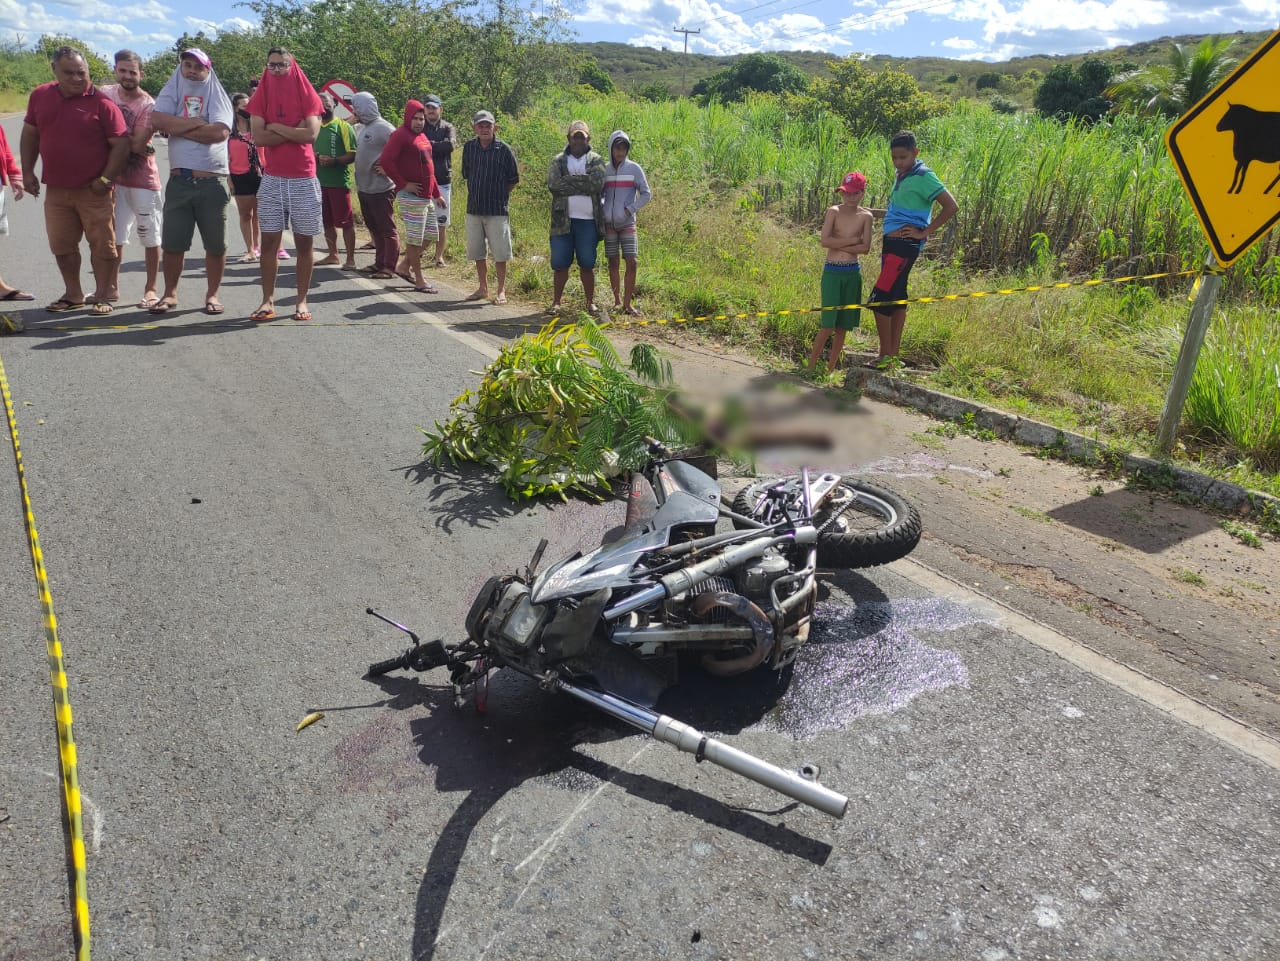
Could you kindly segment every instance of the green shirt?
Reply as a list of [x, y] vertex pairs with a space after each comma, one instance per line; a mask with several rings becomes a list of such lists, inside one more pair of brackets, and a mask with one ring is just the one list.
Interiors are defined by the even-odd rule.
[[[356, 152], [355, 134], [351, 125], [345, 121], [335, 117], [331, 122], [322, 124], [313, 148], [317, 158], [323, 156], [338, 157], [344, 154]], [[322, 187], [344, 187], [351, 189], [354, 185], [353, 162], [342, 166], [317, 166], [317, 179]]]

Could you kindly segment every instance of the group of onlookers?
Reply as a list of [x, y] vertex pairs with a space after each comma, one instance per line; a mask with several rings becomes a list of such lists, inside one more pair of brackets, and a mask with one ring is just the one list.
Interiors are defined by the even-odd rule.
[[[339, 116], [332, 93], [317, 93], [296, 60], [282, 47], [272, 47], [251, 93], [227, 94], [204, 50], [184, 49], [172, 74], [154, 100], [142, 87], [142, 57], [127, 49], [115, 54], [115, 84], [94, 87], [83, 53], [65, 45], [53, 53], [53, 81], [32, 91], [24, 123], [18, 167], [0, 130], [0, 180], [12, 187], [15, 200], [46, 187], [45, 215], [49, 242], [64, 282], [63, 293], [46, 308], [56, 312], [87, 308], [95, 315], [109, 315], [118, 301], [120, 250], [135, 228], [145, 256], [146, 280], [139, 306], [159, 316], [176, 309], [183, 262], [198, 228], [205, 253], [204, 312], [215, 316], [225, 310], [218, 296], [227, 260], [226, 207], [233, 196], [246, 251], [238, 262], [259, 264], [263, 297], [251, 320], [274, 319], [278, 263], [291, 257], [281, 242], [286, 228], [294, 235], [297, 293], [293, 318], [310, 320], [307, 296], [315, 263], [356, 269], [353, 187], [374, 249], [374, 264], [362, 269], [374, 279], [404, 278], [420, 293], [438, 292], [423, 276], [423, 258], [444, 267], [457, 130], [443, 118], [440, 97], [408, 100], [399, 128], [384, 120], [372, 93], [356, 93], [347, 104], [357, 121], [355, 128]], [[558, 313], [572, 262], [577, 261], [588, 308], [594, 312], [596, 249], [604, 242], [616, 309], [638, 314], [634, 301], [638, 247], [634, 215], [651, 197], [643, 169], [629, 158], [630, 140], [620, 129], [610, 137], [607, 161], [591, 150], [589, 125], [579, 120], [570, 125], [565, 149], [553, 159], [546, 183], [552, 196], [550, 241], [554, 288], [550, 313]], [[473, 138], [462, 145], [460, 172], [467, 185], [465, 240], [467, 258], [476, 264], [478, 286], [466, 299], [506, 303], [507, 264], [513, 254], [508, 199], [521, 178], [513, 150], [497, 136], [498, 124], [490, 110], [472, 115]], [[87, 238], [96, 286], [86, 298], [80, 279], [80, 239]], [[162, 182], [151, 141], [154, 133], [166, 135], [170, 165], [168, 180]], [[33, 299], [0, 281], [0, 300]], [[314, 261], [314, 238], [324, 235], [328, 250], [324, 259]], [[492, 259], [496, 284], [491, 297], [488, 263]], [[6, 228], [0, 190], [0, 233]]]
[[[65, 289], [46, 309], [58, 312], [88, 307], [94, 315], [108, 315], [118, 299], [119, 250], [135, 227], [145, 251], [146, 281], [140, 306], [160, 315], [176, 308], [184, 258], [198, 228], [205, 251], [205, 313], [223, 313], [219, 292], [226, 261], [226, 206], [234, 195], [246, 250], [240, 261], [260, 264], [262, 299], [251, 320], [272, 320], [283, 232], [292, 228], [296, 250], [296, 320], [311, 320], [307, 297], [312, 275], [314, 237], [325, 235], [328, 251], [319, 264], [356, 269], [353, 186], [371, 239], [375, 262], [364, 270], [374, 279], [404, 278], [420, 293], [437, 293], [422, 273], [423, 254], [443, 267], [457, 130], [443, 118], [440, 97], [408, 100], [399, 128], [384, 120], [372, 93], [355, 93], [349, 104], [358, 128], [337, 116], [337, 102], [329, 91], [318, 94], [288, 50], [273, 46], [252, 93], [227, 95], [202, 49], [184, 49], [169, 80], [154, 99], [141, 88], [142, 58], [128, 49], [115, 54], [115, 84], [94, 88], [83, 53], [65, 45], [53, 53], [53, 81], [32, 91], [22, 132], [19, 167], [0, 129], [0, 235], [8, 232], [3, 185], [11, 187], [15, 200], [46, 187], [45, 228]], [[955, 215], [959, 206], [932, 170], [919, 161], [914, 134], [901, 130], [889, 143], [896, 179], [885, 210], [862, 207], [868, 179], [854, 170], [837, 187], [843, 202], [828, 209], [820, 240], [827, 257], [822, 277], [823, 318], [807, 366], [832, 370], [840, 363], [845, 333], [858, 325], [862, 285], [859, 257], [870, 250], [873, 217], [884, 217], [881, 268], [871, 297], [881, 349], [873, 365], [899, 362], [909, 273], [927, 238]], [[588, 310], [594, 313], [597, 248], [603, 240], [616, 311], [634, 315], [638, 250], [636, 214], [652, 197], [643, 169], [630, 158], [630, 138], [620, 129], [610, 135], [605, 159], [592, 150], [589, 124], [577, 119], [568, 126], [565, 148], [553, 158], [545, 181], [551, 197], [549, 242], [553, 284], [550, 314], [559, 314], [571, 267], [576, 260]], [[471, 117], [474, 137], [461, 146], [461, 175], [467, 186], [465, 238], [467, 257], [476, 264], [478, 287], [466, 300], [506, 303], [507, 264], [513, 254], [508, 200], [520, 177], [514, 152], [499, 138], [495, 115], [482, 109]], [[155, 131], [167, 136], [171, 172], [163, 190], [151, 140]], [[80, 277], [80, 240], [87, 237], [96, 288], [86, 299]], [[28, 301], [34, 296], [0, 280], [0, 301]], [[490, 298], [488, 260], [493, 259], [497, 287]], [[403, 248], [396, 214], [404, 223]]]

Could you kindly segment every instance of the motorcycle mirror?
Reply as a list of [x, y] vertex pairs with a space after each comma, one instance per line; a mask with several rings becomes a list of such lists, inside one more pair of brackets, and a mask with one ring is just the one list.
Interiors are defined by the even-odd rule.
[[405, 626], [386, 617], [371, 608], [366, 608], [366, 614], [370, 615], [398, 629], [410, 637], [416, 647], [421, 641], [414, 632]]

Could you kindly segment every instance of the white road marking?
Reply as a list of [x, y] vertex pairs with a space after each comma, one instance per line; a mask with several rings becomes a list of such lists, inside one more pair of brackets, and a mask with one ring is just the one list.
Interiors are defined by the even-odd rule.
[[[91, 850], [95, 854], [100, 852], [104, 830], [102, 808], [81, 788], [79, 793], [86, 812], [90, 815], [92, 822], [90, 841]], [[61, 776], [60, 772], [35, 769], [37, 773], [54, 781], [61, 785]], [[16, 772], [33, 770], [25, 766], [3, 765], [4, 769]]]
[[895, 563], [895, 569], [920, 587], [961, 604], [986, 604], [998, 610], [1001, 625], [1044, 650], [1057, 655], [1075, 666], [1276, 770], [1280, 770], [1280, 742], [1212, 707], [1133, 668], [1123, 664], [1063, 634], [1008, 607], [1000, 601], [977, 591], [909, 557]]
[[[558, 845], [566, 831], [578, 816], [607, 788], [613, 783], [610, 779], [602, 783], [577, 805], [531, 854], [516, 866], [515, 871], [520, 871], [533, 861], [539, 859], [538, 863], [513, 903], [512, 908], [517, 906], [537, 879], [549, 856]], [[647, 739], [634, 754], [619, 769], [627, 770], [654, 742]], [[489, 940], [480, 953], [479, 958], [483, 961], [489, 950], [502, 932], [498, 930]]]

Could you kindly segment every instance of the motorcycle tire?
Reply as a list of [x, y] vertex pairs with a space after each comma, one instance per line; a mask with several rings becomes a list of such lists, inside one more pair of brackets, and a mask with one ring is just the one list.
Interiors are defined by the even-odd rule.
[[[917, 546], [922, 532], [922, 522], [918, 510], [907, 500], [892, 491], [854, 479], [843, 479], [819, 510], [814, 520], [818, 530], [817, 555], [820, 566], [836, 568], [857, 568], [886, 564], [906, 556]], [[780, 480], [797, 478], [760, 479], [738, 493], [733, 502], [733, 512], [749, 516], [761, 495]]]

